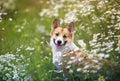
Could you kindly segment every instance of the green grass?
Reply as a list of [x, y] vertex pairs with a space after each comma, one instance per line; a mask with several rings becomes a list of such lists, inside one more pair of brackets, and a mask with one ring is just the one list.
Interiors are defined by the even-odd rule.
[[[19, 78], [19, 80], [18, 81], [27, 79], [25, 75], [29, 75], [29, 79], [31, 77], [33, 81], [62, 81], [65, 79], [62, 75], [64, 74], [58, 74], [54, 72], [53, 72], [55, 67], [52, 63], [52, 52], [50, 47], [47, 42], [49, 42], [50, 37], [49, 33], [51, 28], [52, 20], [57, 17], [51, 15], [54, 15], [52, 14], [48, 15], [40, 16], [39, 15], [42, 10], [46, 8], [52, 12], [55, 5], [45, 3], [47, 2], [46, 0], [41, 3], [38, 1], [31, 0], [27, 1], [24, 0], [18, 1], [17, 0], [12, 2], [15, 7], [11, 10], [10, 5], [8, 9], [2, 5], [6, 3], [10, 0], [6, 1], [8, 0], [5, 1], [1, 1], [0, 4], [0, 8], [2, 8], [0, 12], [7, 12], [7, 15], [0, 15], [2, 18], [0, 24], [0, 56], [4, 56], [6, 57], [4, 58], [0, 57], [1, 58], [6, 61], [4, 61], [0, 60], [0, 81], [17, 81], [18, 78], [13, 78], [15, 74], [14, 73], [15, 70], [17, 70]], [[112, 81], [116, 81], [120, 80], [118, 76], [120, 73], [119, 68], [120, 70], [119, 52], [115, 50], [118, 44], [118, 38], [113, 36], [107, 39], [104, 39], [112, 35], [108, 31], [113, 31], [115, 36], [119, 36], [120, 32], [119, 30], [114, 28], [115, 24], [119, 23], [119, 21], [117, 21], [117, 16], [120, 16], [120, 14], [116, 15], [116, 19], [110, 19], [113, 14], [114, 16], [114, 11], [111, 10], [115, 7], [115, 11], [119, 11], [119, 7], [117, 2], [110, 0], [109, 2], [105, 4], [105, 6], [98, 9], [96, 8], [98, 4], [97, 1], [93, 1], [88, 4], [95, 6], [93, 7], [95, 11], [90, 14], [86, 16], [83, 16], [84, 13], [79, 13], [80, 9], [77, 8], [79, 7], [73, 7], [69, 9], [73, 10], [74, 8], [78, 9], [77, 14], [78, 19], [75, 23], [75, 30], [76, 30], [75, 34], [75, 38], [74, 40], [77, 45], [77, 40], [83, 39], [87, 45], [87, 50], [93, 50], [97, 49], [95, 47], [91, 47], [89, 43], [93, 38], [93, 34], [100, 33], [102, 34], [98, 36], [98, 39], [96, 45], [100, 43], [103, 44], [103, 42], [109, 42], [113, 41], [115, 42], [113, 46], [112, 45], [113, 50], [108, 53], [112, 56], [108, 59], [116, 63], [110, 63], [110, 66], [108, 66], [102, 65], [104, 66], [101, 72], [99, 72], [96, 74], [91, 74], [77, 73], [69, 74], [68, 79], [68, 81], [106, 81]], [[61, 8], [58, 10], [58, 18], [64, 19], [65, 15], [68, 11], [69, 7], [65, 7], [63, 8], [65, 9]], [[98, 19], [99, 17], [103, 17], [106, 19], [104, 20], [99, 22], [93, 23], [92, 22], [97, 20], [92, 19], [95, 15]], [[64, 2], [63, 5], [77, 4], [79, 2]], [[16, 60], [11, 58], [5, 56], [8, 55], [7, 54], [15, 55]], [[112, 14], [106, 15], [105, 12], [110, 10]], [[113, 26], [111, 28], [107, 28], [108, 24]], [[105, 46], [101, 46], [100, 49], [107, 47]], [[59, 0], [56, 4], [61, 4]], [[10, 61], [11, 62], [7, 62], [7, 57]], [[6, 70], [5, 67], [6, 67], [10, 68]], [[10, 76], [5, 75], [8, 73]], [[84, 25], [84, 28], [80, 27]], [[101, 52], [106, 54], [105, 50], [104, 52]], [[16, 61], [17, 59], [21, 61]], [[111, 22], [115, 22], [116, 23], [111, 23]], [[23, 59], [21, 55], [23, 55]], [[14, 68], [17, 67], [17, 69]], [[116, 7], [114, 6], [117, 5]]]

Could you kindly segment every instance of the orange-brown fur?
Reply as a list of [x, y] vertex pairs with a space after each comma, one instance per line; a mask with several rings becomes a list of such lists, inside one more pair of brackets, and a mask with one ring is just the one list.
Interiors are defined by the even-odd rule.
[[66, 28], [58, 27], [56, 29], [52, 29], [50, 33], [51, 36], [54, 36], [55, 40], [57, 38], [56, 33], [60, 34], [58, 35], [67, 36], [64, 38], [63, 36], [64, 40], [67, 40], [69, 42], [71, 42], [73, 38], [73, 35], [70, 31], [69, 33], [67, 26]]

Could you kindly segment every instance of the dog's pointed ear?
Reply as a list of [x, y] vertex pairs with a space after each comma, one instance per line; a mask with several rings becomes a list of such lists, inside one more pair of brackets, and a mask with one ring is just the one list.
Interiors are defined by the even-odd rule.
[[53, 27], [52, 25], [53, 29], [54, 29], [58, 27], [59, 27], [60, 23], [58, 19], [54, 19], [53, 23]]
[[74, 23], [72, 22], [70, 22], [68, 26], [68, 28], [69, 32], [73, 33], [74, 29]]

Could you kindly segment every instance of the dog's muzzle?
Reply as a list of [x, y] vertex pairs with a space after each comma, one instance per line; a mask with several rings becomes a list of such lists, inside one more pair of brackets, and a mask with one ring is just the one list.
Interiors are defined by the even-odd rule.
[[62, 46], [66, 45], [67, 41], [64, 41], [63, 45], [61, 40], [57, 40], [57, 43], [55, 42], [56, 40], [54, 38], [53, 41], [56, 46], [56, 48], [60, 49]]

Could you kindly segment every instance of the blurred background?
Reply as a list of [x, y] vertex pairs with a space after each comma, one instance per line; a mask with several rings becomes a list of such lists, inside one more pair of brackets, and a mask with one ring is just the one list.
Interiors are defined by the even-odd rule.
[[[99, 54], [103, 57], [101, 58], [106, 58], [114, 63], [109, 62], [108, 65], [103, 65], [103, 69], [99, 72], [93, 75], [92, 75], [88, 73], [84, 76], [78, 75], [77, 76], [80, 76], [81, 80], [82, 81], [119, 81], [120, 79], [120, 44], [120, 1], [118, 0], [0, 0], [0, 81], [64, 81], [64, 78], [59, 75], [54, 75], [53, 70], [54, 72], [54, 67], [52, 63], [52, 54], [51, 49], [49, 45], [49, 41], [50, 37], [49, 33], [51, 28], [52, 22], [55, 18], [59, 19], [62, 26], [64, 27], [64, 26], [72, 21], [74, 21], [75, 25], [75, 37], [74, 41], [79, 47], [89, 51], [94, 54]], [[77, 81], [70, 78], [76, 76], [75, 74], [73, 75], [71, 74], [68, 81]], [[85, 73], [80, 73], [83, 74]]]

